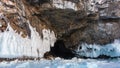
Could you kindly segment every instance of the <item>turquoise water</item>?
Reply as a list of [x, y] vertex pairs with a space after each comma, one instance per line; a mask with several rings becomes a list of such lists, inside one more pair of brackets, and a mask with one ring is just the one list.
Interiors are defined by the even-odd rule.
[[66, 60], [58, 58], [57, 58], [53, 60], [47, 60], [43, 59], [38, 61], [33, 60], [35, 61], [27, 60], [29, 61], [19, 61], [17, 60], [9, 62], [6, 61], [0, 62], [0, 68], [120, 68], [120, 60], [119, 62], [120, 59], [119, 58], [113, 59], [80, 59], [74, 58], [70, 60]]

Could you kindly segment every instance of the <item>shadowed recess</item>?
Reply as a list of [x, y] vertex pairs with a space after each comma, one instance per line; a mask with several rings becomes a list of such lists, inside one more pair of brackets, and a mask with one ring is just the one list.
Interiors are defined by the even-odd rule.
[[70, 50], [66, 48], [63, 40], [57, 40], [54, 46], [54, 47], [51, 48], [51, 53], [54, 55], [52, 56], [59, 57], [66, 59], [70, 59], [74, 57], [75, 56]]

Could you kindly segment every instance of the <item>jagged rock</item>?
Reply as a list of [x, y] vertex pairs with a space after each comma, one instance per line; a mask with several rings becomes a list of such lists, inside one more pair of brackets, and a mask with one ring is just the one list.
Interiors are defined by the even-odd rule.
[[100, 16], [108, 16], [115, 17], [113, 16], [120, 17], [120, 1], [118, 2], [112, 2], [108, 3], [107, 1], [106, 5], [107, 3], [107, 7], [103, 6], [106, 8], [102, 9], [99, 8]]

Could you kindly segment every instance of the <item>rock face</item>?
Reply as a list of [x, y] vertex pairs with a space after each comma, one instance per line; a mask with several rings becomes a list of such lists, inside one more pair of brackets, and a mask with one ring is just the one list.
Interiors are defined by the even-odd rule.
[[[0, 19], [0, 28], [2, 32], [6, 29], [7, 25], [8, 21], [9, 22], [13, 29], [17, 31], [18, 33], [23, 32], [22, 37], [24, 37], [29, 36], [30, 38], [31, 33], [27, 23], [27, 20], [29, 20], [31, 25], [36, 28], [36, 31], [43, 37], [41, 33], [42, 33], [43, 28], [53, 30], [57, 38], [57, 40], [62, 40], [64, 43], [66, 48], [73, 52], [74, 53], [76, 54], [79, 52], [75, 53], [76, 49], [81, 49], [80, 46], [82, 46], [83, 43], [92, 44], [97, 44], [101, 46], [104, 45], [114, 42], [115, 39], [120, 39], [120, 1], [118, 0], [13, 0], [1, 0], [0, 3], [0, 17], [3, 17], [1, 18]], [[81, 56], [81, 54], [79, 54], [77, 55]]]

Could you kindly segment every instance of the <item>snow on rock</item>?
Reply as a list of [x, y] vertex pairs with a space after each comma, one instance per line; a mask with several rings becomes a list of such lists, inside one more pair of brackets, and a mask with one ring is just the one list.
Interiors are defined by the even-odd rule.
[[70, 1], [57, 0], [53, 0], [53, 6], [57, 8], [66, 9], [67, 8], [77, 10], [77, 8], [76, 4]]
[[6, 31], [0, 33], [0, 57], [3, 58], [13, 58], [25, 56], [32, 57], [43, 57], [44, 53], [47, 53], [45, 52], [50, 51], [50, 47], [54, 45], [54, 43], [56, 40], [56, 39], [55, 35], [53, 31], [52, 32], [48, 29], [43, 29], [43, 33], [42, 33], [43, 35], [43, 40], [40, 35], [39, 37], [38, 31], [37, 33], [35, 28], [33, 28], [30, 24], [29, 27], [31, 31], [31, 36], [30, 38], [26, 37], [26, 38], [21, 37], [22, 32], [21, 34], [17, 34], [16, 31], [15, 32], [9, 24], [8, 23], [8, 27], [7, 27]]
[[112, 43], [110, 43], [106, 45], [100, 46], [102, 45], [93, 44], [89, 44], [89, 45], [85, 43], [81, 45], [79, 45], [78, 50], [77, 48], [76, 52], [79, 56], [92, 57], [90, 58], [101, 56], [99, 55], [104, 55], [112, 57], [116, 57], [120, 56], [120, 40], [116, 40]]

